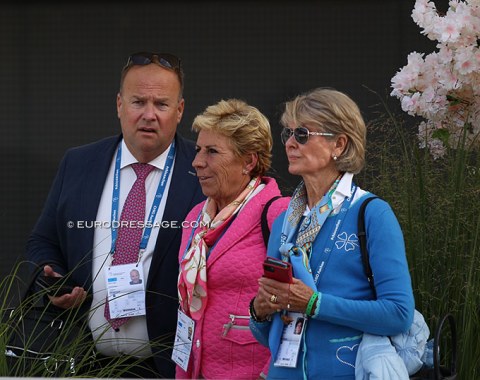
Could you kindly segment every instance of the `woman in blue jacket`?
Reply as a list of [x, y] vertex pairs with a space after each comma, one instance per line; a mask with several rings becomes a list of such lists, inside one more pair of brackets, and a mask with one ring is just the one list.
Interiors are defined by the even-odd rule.
[[[293, 268], [293, 283], [284, 283], [264, 277], [259, 279], [259, 291], [250, 304], [250, 327], [258, 342], [269, 346], [272, 356], [267, 379], [354, 379], [356, 354], [364, 332], [377, 335], [397, 335], [408, 330], [413, 320], [414, 300], [401, 228], [391, 207], [384, 200], [376, 199], [369, 204], [365, 214], [367, 240], [370, 262], [375, 277], [376, 299], [371, 289], [363, 267], [357, 233], [358, 208], [363, 199], [373, 195], [358, 186], [352, 177], [363, 169], [365, 159], [366, 127], [357, 104], [344, 93], [329, 88], [317, 88], [286, 103], [281, 120], [283, 128], [281, 135], [289, 162], [289, 172], [302, 178], [292, 197], [288, 209], [274, 223], [268, 245], [268, 255], [290, 262]], [[303, 332], [299, 338], [295, 333], [294, 321], [300, 317], [305, 318]]]

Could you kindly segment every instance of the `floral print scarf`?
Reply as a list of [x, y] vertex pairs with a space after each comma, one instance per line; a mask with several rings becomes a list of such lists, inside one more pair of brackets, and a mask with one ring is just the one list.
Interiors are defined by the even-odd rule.
[[200, 214], [198, 230], [191, 232], [194, 234], [180, 263], [180, 272], [178, 282], [178, 292], [180, 303], [182, 310], [188, 314], [195, 320], [199, 320], [202, 316], [207, 304], [208, 298], [207, 273], [206, 263], [209, 252], [211, 248], [223, 234], [235, 216], [243, 206], [253, 195], [260, 182], [260, 178], [252, 178], [248, 185], [236, 199], [231, 203], [218, 212], [217, 204], [213, 199], [208, 198]]

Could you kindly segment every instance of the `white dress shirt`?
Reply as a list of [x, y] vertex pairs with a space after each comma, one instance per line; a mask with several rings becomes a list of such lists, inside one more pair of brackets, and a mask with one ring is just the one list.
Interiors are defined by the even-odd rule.
[[[107, 294], [106, 288], [105, 267], [111, 265], [112, 257], [110, 253], [112, 241], [111, 228], [96, 228], [94, 232], [93, 260], [92, 267], [93, 289], [93, 299], [90, 314], [89, 325], [95, 340], [99, 339], [97, 346], [98, 353], [108, 356], [116, 356], [124, 354], [140, 357], [144, 357], [151, 354], [145, 316], [133, 317], [116, 332], [111, 328], [104, 316], [104, 307]], [[136, 178], [136, 174], [130, 164], [138, 162], [128, 149], [124, 141], [122, 140], [122, 154], [120, 168], [120, 186], [119, 215], [122, 209], [126, 198]], [[145, 181], [146, 193], [146, 204], [145, 221], [147, 220], [165, 165], [170, 146], [161, 155], [148, 163], [156, 167], [148, 176]], [[96, 219], [99, 224], [108, 226], [111, 221], [113, 183], [115, 167], [115, 156], [114, 156], [106, 179]], [[142, 265], [146, 285], [153, 253], [160, 228], [153, 227], [145, 251], [141, 257], [140, 265]], [[155, 218], [155, 222], [161, 222], [164, 213], [166, 201], [171, 180], [170, 174]], [[170, 173], [174, 170], [172, 165]]]

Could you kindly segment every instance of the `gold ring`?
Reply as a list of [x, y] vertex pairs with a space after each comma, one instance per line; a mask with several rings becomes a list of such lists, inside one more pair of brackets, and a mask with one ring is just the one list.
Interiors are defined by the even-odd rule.
[[272, 294], [270, 298], [270, 301], [273, 303], [277, 303], [277, 296]]

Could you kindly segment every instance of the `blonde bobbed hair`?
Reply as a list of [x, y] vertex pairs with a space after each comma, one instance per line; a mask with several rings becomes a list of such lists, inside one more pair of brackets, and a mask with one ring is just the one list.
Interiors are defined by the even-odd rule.
[[331, 88], [316, 88], [298, 96], [292, 100], [285, 103], [285, 108], [280, 120], [281, 124], [286, 127], [293, 125], [297, 127], [306, 124], [318, 127], [319, 131], [333, 133], [335, 136], [325, 138], [334, 140], [336, 135], [345, 134], [348, 140], [346, 147], [342, 153], [335, 162], [337, 169], [342, 172], [350, 172], [354, 174], [358, 173], [363, 169], [365, 162], [366, 132], [366, 126], [358, 106], [350, 97], [343, 93]]
[[211, 131], [229, 138], [236, 156], [241, 157], [247, 154], [256, 153], [258, 156], [258, 161], [255, 167], [250, 172], [252, 176], [263, 176], [270, 168], [271, 164], [273, 140], [272, 138], [270, 124], [267, 118], [256, 108], [247, 104], [245, 101], [237, 99], [220, 100], [218, 103], [207, 107], [204, 112], [195, 117], [192, 127], [192, 130], [198, 133], [202, 130]]

